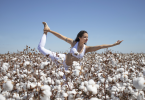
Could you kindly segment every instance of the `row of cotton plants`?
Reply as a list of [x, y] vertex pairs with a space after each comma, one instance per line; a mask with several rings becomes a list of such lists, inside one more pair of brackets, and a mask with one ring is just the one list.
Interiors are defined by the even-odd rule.
[[145, 53], [131, 53], [127, 54], [119, 53], [112, 53], [110, 49], [101, 54], [94, 52], [86, 54], [82, 60], [78, 62], [74, 61], [72, 66], [69, 67], [68, 70], [65, 70], [62, 65], [57, 66], [56, 64], [52, 62], [50, 58], [45, 56], [38, 52], [34, 49], [31, 49], [27, 46], [22, 52], [14, 53], [0, 54], [0, 100], [144, 100], [145, 84], [144, 78], [145, 74]]

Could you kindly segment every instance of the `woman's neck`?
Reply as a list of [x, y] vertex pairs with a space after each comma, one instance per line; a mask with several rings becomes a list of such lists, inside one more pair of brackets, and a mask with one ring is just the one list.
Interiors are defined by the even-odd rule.
[[78, 43], [78, 47], [81, 48], [84, 46], [84, 43], [83, 43], [79, 41]]

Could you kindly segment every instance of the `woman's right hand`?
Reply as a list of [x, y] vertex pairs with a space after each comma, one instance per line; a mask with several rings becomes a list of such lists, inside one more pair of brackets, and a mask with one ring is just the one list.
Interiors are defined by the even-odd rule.
[[122, 41], [118, 40], [115, 44], [115, 45], [119, 45], [123, 40]]

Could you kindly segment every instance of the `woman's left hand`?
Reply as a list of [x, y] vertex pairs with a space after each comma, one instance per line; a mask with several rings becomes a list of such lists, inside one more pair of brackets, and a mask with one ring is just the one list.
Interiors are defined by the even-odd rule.
[[123, 40], [122, 41], [118, 40], [115, 44], [115, 45], [119, 45]]

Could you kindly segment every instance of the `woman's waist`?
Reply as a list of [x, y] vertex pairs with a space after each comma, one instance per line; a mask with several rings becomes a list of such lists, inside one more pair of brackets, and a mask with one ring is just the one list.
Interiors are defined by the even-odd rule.
[[79, 61], [80, 59], [74, 56], [70, 53], [69, 53], [67, 54], [66, 55], [66, 61], [72, 62], [75, 61]]

